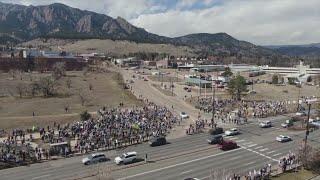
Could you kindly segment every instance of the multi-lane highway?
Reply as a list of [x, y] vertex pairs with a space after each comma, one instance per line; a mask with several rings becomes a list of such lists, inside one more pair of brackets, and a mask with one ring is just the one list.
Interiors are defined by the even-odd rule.
[[[82, 156], [35, 164], [28, 167], [21, 167], [10, 169], [0, 171], [0, 179], [20, 180], [21, 179], [47, 179], [96, 179], [90, 175], [96, 174], [99, 170], [108, 172], [110, 176], [116, 179], [183, 179], [187, 177], [196, 177], [200, 179], [207, 179], [211, 171], [227, 171], [237, 173], [241, 173], [260, 168], [268, 162], [276, 166], [280, 158], [298, 147], [304, 137], [304, 132], [290, 132], [280, 127], [281, 122], [285, 121], [286, 117], [280, 117], [273, 121], [274, 127], [263, 129], [259, 128], [257, 124], [253, 123], [239, 127], [241, 134], [233, 137], [224, 137], [237, 142], [240, 148], [230, 151], [225, 152], [220, 150], [214, 145], [209, 145], [206, 141], [208, 134], [201, 134], [174, 139], [170, 140], [169, 144], [158, 147], [150, 147], [147, 143], [129, 147], [115, 151], [104, 152], [112, 161], [95, 165], [85, 166], [81, 163]], [[118, 166], [113, 162], [114, 157], [128, 151], [137, 151], [141, 160], [148, 153], [148, 163], [140, 162], [128, 165]], [[294, 140], [287, 143], [280, 143], [275, 141], [275, 137], [280, 134], [290, 135]], [[318, 138], [320, 132], [316, 131], [310, 134], [309, 142], [316, 146], [320, 145]]]

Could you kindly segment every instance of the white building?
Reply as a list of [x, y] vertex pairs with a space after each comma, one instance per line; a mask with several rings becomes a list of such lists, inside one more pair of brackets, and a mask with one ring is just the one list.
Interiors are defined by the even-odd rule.
[[283, 74], [287, 75], [289, 74], [293, 74], [304, 75], [302, 74], [309, 75], [320, 75], [320, 68], [310, 68], [310, 66], [308, 65], [304, 65], [302, 60], [301, 62], [300, 60], [300, 64], [294, 67], [269, 67], [268, 65], [259, 67], [264, 71], [268, 73]]

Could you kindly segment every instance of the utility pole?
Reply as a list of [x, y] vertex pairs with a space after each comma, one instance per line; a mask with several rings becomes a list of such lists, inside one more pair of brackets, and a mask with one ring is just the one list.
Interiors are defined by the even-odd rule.
[[317, 99], [308, 99], [310, 100], [306, 100], [306, 101], [308, 105], [308, 114], [307, 119], [306, 132], [304, 142], [304, 151], [306, 157], [307, 146], [307, 142], [309, 133], [309, 125], [310, 115], [311, 107], [312, 103], [316, 103], [320, 101]]
[[297, 109], [297, 113], [299, 111], [300, 105], [300, 101], [301, 91], [302, 85], [301, 87], [297, 87], [299, 88], [298, 92], [298, 96]]

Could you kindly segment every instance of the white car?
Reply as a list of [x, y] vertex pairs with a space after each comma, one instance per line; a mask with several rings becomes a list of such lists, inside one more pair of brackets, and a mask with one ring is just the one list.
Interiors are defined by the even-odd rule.
[[296, 116], [306, 116], [306, 113], [302, 111], [300, 112], [296, 112]]
[[134, 162], [137, 158], [137, 153], [135, 152], [127, 152], [129, 153], [125, 153], [120, 156], [116, 157], [114, 161], [117, 165], [130, 163]]
[[189, 118], [188, 114], [184, 112], [181, 112], [180, 115], [181, 118], [184, 119]]
[[263, 122], [262, 122], [258, 125], [262, 128], [268, 128], [272, 126], [272, 125], [271, 121], [265, 121]]
[[278, 135], [280, 136], [276, 137], [276, 141], [281, 142], [287, 142], [292, 140], [291, 137], [282, 135]]
[[105, 155], [106, 154], [100, 153], [94, 153], [96, 154], [92, 154], [87, 157], [83, 158], [82, 161], [83, 164], [86, 165], [92, 164], [100, 162], [104, 162], [108, 160]]
[[236, 135], [240, 133], [238, 129], [236, 128], [232, 128], [232, 129], [225, 131], [225, 135], [227, 136], [231, 136]]

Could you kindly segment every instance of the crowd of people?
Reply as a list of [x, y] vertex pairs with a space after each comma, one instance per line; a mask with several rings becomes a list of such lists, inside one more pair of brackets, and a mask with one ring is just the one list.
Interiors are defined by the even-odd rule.
[[21, 164], [28, 161], [33, 161], [37, 160], [37, 153], [31, 146], [29, 142], [30, 138], [31, 137], [26, 137], [26, 134], [24, 130], [18, 129], [14, 129], [10, 135], [7, 138], [0, 142], [0, 162], [3, 162], [9, 164]]
[[287, 113], [293, 111], [293, 103], [285, 101], [239, 101], [231, 99], [217, 99], [213, 102], [213, 98], [200, 98], [197, 100], [195, 100], [195, 107], [202, 111], [206, 113], [211, 113], [214, 106], [215, 114], [215, 118], [220, 120], [224, 123], [237, 123], [235, 124], [242, 123], [239, 121], [245, 120], [250, 117], [255, 118], [263, 118]]
[[289, 153], [285, 156], [279, 160], [279, 167], [281, 168], [282, 172], [287, 172], [285, 171], [295, 168], [298, 163], [296, 156], [294, 153], [291, 152]]

